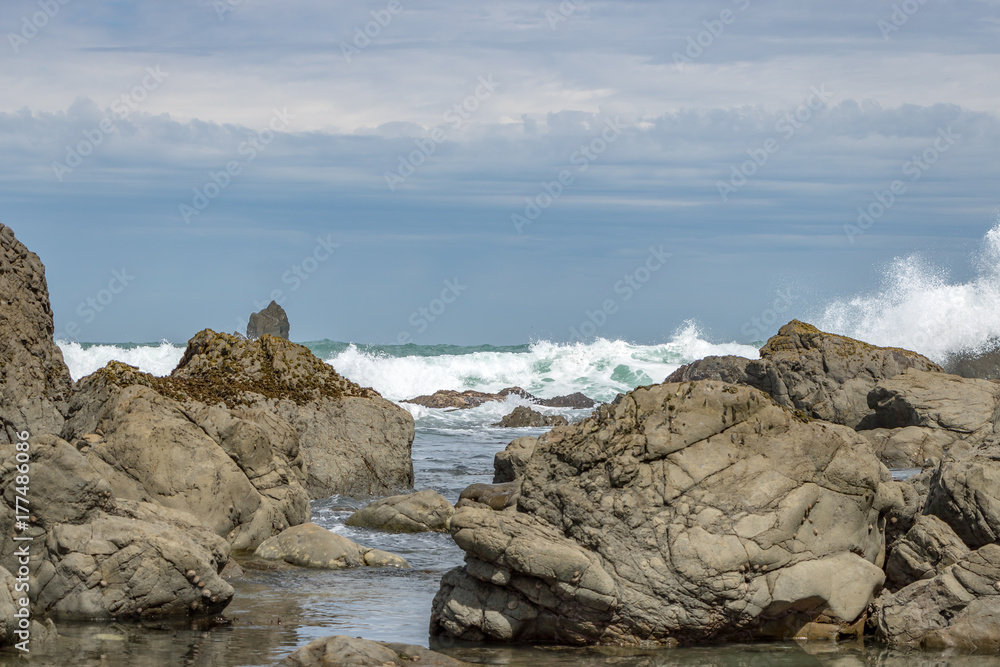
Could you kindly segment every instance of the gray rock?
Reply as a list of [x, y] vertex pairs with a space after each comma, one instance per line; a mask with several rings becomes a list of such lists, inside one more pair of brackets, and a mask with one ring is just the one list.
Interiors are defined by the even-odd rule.
[[807, 416], [855, 428], [862, 424], [873, 411], [868, 404], [868, 394], [879, 381], [893, 377], [909, 368], [940, 373], [941, 368], [920, 354], [896, 348], [881, 348], [849, 338], [822, 332], [810, 325], [795, 320], [781, 328], [760, 351], [761, 359], [749, 362], [746, 369], [749, 384], [771, 395], [779, 404], [802, 412]]
[[886, 563], [887, 582], [895, 588], [902, 588], [916, 581], [933, 578], [945, 568], [956, 563], [969, 554], [970, 550], [944, 521], [932, 515], [924, 515], [917, 518], [915, 523], [903, 539], [894, 545]]
[[1000, 379], [1000, 341], [992, 340], [985, 351], [975, 352], [966, 352], [950, 355], [943, 365], [946, 372], [968, 378], [975, 378], [991, 380]]
[[[0, 501], [0, 530], [3, 534], [31, 536], [32, 612], [38, 619], [48, 615], [92, 620], [116, 617], [149, 617], [219, 612], [227, 606], [234, 591], [218, 574], [229, 558], [229, 545], [189, 514], [146, 503], [117, 499], [107, 481], [100, 477], [76, 449], [58, 437], [43, 435], [31, 440], [31, 527], [23, 531], [15, 530], [16, 501], [12, 492]], [[17, 473], [12, 446], [0, 449], [0, 485], [13, 490]], [[0, 543], [0, 567], [17, 572], [19, 543], [9, 539]]]
[[290, 324], [284, 309], [273, 300], [265, 309], [251, 315], [247, 328], [246, 337], [251, 340], [256, 339], [264, 335], [270, 335], [289, 340]]
[[519, 479], [514, 481], [505, 483], [485, 484], [479, 483], [471, 485], [462, 491], [456, 507], [458, 509], [476, 504], [488, 507], [495, 511], [501, 511], [515, 506], [520, 496], [521, 483]]
[[938, 517], [945, 521], [968, 546], [974, 549], [1000, 540], [1000, 445], [985, 445], [971, 453], [957, 459], [950, 459], [943, 462], [931, 478], [924, 512]]
[[220, 405], [210, 406], [174, 393], [165, 379], [152, 378], [129, 366], [114, 362], [80, 382], [73, 402], [77, 410], [67, 424], [67, 436], [77, 444], [89, 463], [110, 485], [117, 498], [153, 503], [190, 513], [239, 550], [250, 550], [287, 527], [309, 521], [309, 497], [304, 486], [306, 474], [295, 430], [268, 410], [250, 407], [228, 409]]
[[261, 544], [254, 553], [256, 557], [268, 560], [280, 560], [295, 566], [322, 569], [339, 569], [362, 566], [409, 568], [410, 566], [403, 558], [380, 550], [363, 547], [344, 537], [311, 523], [305, 523], [288, 529]]
[[402, 401], [415, 404], [430, 408], [441, 408], [464, 409], [473, 408], [488, 402], [504, 401], [510, 395], [514, 395], [531, 400], [536, 400], [534, 396], [519, 387], [511, 387], [494, 394], [472, 390], [460, 392], [452, 390], [440, 390], [431, 395], [425, 395]]
[[496, 454], [494, 460], [494, 485], [513, 481], [522, 475], [538, 441], [538, 437], [525, 436], [516, 439], [508, 444], [505, 450]]
[[595, 407], [598, 403], [578, 391], [574, 393], [567, 395], [554, 397], [549, 399], [536, 399], [536, 403], [542, 406], [558, 408], [587, 409]]
[[0, 444], [17, 443], [17, 434], [26, 431], [34, 435], [57, 434], [61, 431], [68, 404], [72, 381], [60, 350], [53, 340], [54, 326], [44, 268], [38, 257], [17, 240], [9, 227], [0, 223]]
[[874, 619], [878, 639], [891, 645], [920, 646], [927, 649], [951, 648], [964, 651], [993, 652], [1000, 650], [1000, 596], [998, 590], [1000, 579], [1000, 545], [989, 544], [971, 553], [933, 578], [916, 582], [895, 593], [885, 593], [876, 601]]
[[735, 384], [749, 384], [746, 369], [751, 360], [738, 356], [728, 355], [726, 356], [710, 356], [680, 367], [667, 377], [665, 382], [682, 382], [704, 380], [715, 380]]
[[279, 663], [278, 667], [376, 667], [466, 667], [469, 663], [456, 660], [419, 646], [372, 641], [342, 636], [334, 636], [316, 640], [300, 648]]
[[910, 468], [921, 467], [941, 460], [947, 452], [955, 453], [969, 450], [971, 446], [963, 441], [956, 433], [939, 429], [934, 429], [915, 426], [902, 427], [904, 428], [888, 429], [881, 428], [859, 431], [860, 434], [870, 441], [876, 453], [884, 464], [891, 468]]
[[509, 428], [517, 428], [559, 426], [568, 424], [568, 420], [564, 417], [559, 415], [546, 415], [525, 406], [518, 406], [511, 413], [502, 418], [500, 422], [493, 424], [495, 426]]
[[436, 531], [447, 531], [455, 508], [448, 500], [434, 490], [425, 490], [414, 494], [394, 496], [378, 500], [351, 515], [345, 522], [347, 526], [372, 528], [395, 533], [414, 533]]
[[432, 607], [431, 634], [476, 641], [548, 641], [571, 644], [700, 641], [713, 639], [813, 635], [825, 627], [828, 633], [857, 632], [866, 609], [883, 582], [886, 517], [907, 505], [899, 484], [894, 484], [866, 441], [850, 428], [798, 418], [755, 389], [710, 381], [640, 387], [613, 404], [599, 407], [591, 419], [541, 435], [522, 481], [517, 506], [498, 511], [479, 503], [459, 504], [450, 529], [456, 542], [466, 553], [466, 565], [447, 574]]

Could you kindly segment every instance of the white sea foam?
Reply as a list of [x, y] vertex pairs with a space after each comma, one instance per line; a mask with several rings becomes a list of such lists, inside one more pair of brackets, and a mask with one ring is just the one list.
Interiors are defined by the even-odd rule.
[[758, 352], [754, 346], [735, 343], [714, 344], [704, 340], [694, 323], [687, 323], [669, 342], [657, 345], [636, 345], [624, 341], [599, 339], [590, 343], [557, 343], [542, 341], [532, 343], [526, 352], [476, 352], [472, 354], [398, 357], [367, 351], [353, 345], [327, 360], [341, 373], [358, 383], [375, 388], [387, 398], [401, 400], [431, 393], [441, 389], [495, 392], [506, 387], [519, 386], [542, 398], [579, 392], [597, 400], [606, 401], [639, 385], [660, 382], [680, 365], [711, 354], [735, 354], [757, 358]]
[[873, 292], [831, 302], [811, 321], [821, 330], [843, 334], [877, 345], [900, 347], [917, 351], [940, 363], [951, 353], [965, 351], [982, 351], [1000, 338], [1000, 219], [998, 224], [986, 234], [981, 249], [971, 260], [976, 275], [966, 282], [953, 281], [943, 269], [932, 265], [917, 255], [895, 260], [885, 272], [882, 282]]
[[111, 360], [120, 361], [137, 367], [142, 371], [158, 376], [169, 375], [181, 359], [186, 348], [164, 341], [155, 345], [93, 345], [85, 347], [78, 343], [58, 341], [72, 378], [78, 380], [102, 368]]

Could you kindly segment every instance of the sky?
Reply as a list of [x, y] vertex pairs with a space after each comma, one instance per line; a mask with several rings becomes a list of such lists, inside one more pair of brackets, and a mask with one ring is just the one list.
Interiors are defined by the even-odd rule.
[[687, 320], [696, 320], [711, 340], [745, 342], [765, 338], [791, 317], [806, 317], [828, 300], [874, 290], [892, 259], [915, 253], [961, 278], [971, 253], [998, 219], [1000, 165], [1000, 3], [996, 0], [798, 0], [457, 2], [394, 0], [265, 2], [261, 0], [5, 0], [0, 9], [0, 220], [45, 261], [58, 338], [88, 342], [185, 341], [204, 327], [233, 332], [274, 297], [289, 312], [292, 339], [382, 343], [510, 344], [600, 336], [650, 344], [666, 340]]

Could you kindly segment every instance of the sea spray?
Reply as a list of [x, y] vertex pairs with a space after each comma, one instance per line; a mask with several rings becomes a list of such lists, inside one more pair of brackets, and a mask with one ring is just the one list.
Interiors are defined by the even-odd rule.
[[872, 292], [830, 302], [823, 309], [808, 320], [822, 330], [857, 338], [876, 345], [900, 347], [917, 351], [938, 362], [943, 362], [953, 353], [982, 351], [995, 345], [1000, 336], [1000, 221], [985, 235], [980, 251], [969, 259], [976, 274], [966, 282], [951, 281], [947, 271], [933, 265], [918, 255], [895, 259], [885, 271], [880, 285]]

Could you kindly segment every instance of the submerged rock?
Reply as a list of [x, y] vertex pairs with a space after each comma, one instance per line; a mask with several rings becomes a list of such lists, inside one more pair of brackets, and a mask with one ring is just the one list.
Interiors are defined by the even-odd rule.
[[257, 548], [253, 555], [266, 560], [281, 560], [289, 564], [301, 567], [323, 569], [339, 569], [362, 566], [407, 568], [411, 567], [403, 558], [381, 550], [367, 548], [317, 525], [312, 523], [307, 523], [287, 529], [280, 534], [266, 541]]
[[878, 382], [891, 378], [910, 368], [933, 372], [943, 372], [939, 366], [917, 353], [897, 348], [882, 348], [842, 336], [825, 333], [808, 324], [794, 320], [779, 330], [760, 351], [761, 359], [750, 362], [746, 368], [749, 384], [771, 395], [779, 404], [804, 413], [808, 416], [855, 428], [874, 412], [868, 404], [868, 395]]
[[462, 667], [470, 665], [419, 646], [372, 641], [342, 636], [334, 636], [316, 640], [300, 648], [279, 663], [277, 667], [326, 667], [335, 665], [345, 667]]
[[493, 483], [498, 484], [512, 481], [522, 475], [538, 441], [537, 437], [526, 436], [516, 439], [509, 443], [504, 451], [497, 453], [494, 458], [494, 476]]
[[351, 515], [345, 522], [347, 526], [372, 528], [395, 533], [415, 533], [433, 531], [447, 531], [454, 508], [448, 500], [434, 490], [426, 490], [414, 494], [394, 496], [378, 500]]
[[906, 501], [865, 440], [849, 428], [799, 418], [755, 389], [710, 381], [658, 385], [636, 389], [585, 421], [541, 435], [525, 472], [516, 506], [499, 512], [475, 502], [456, 510], [451, 529], [456, 542], [466, 553], [466, 565], [447, 573], [432, 608], [431, 634], [478, 641], [547, 641], [572, 644], [694, 641], [857, 632], [864, 613], [883, 581], [884, 533], [888, 513]]
[[18, 241], [9, 227], [0, 223], [0, 445], [18, 442], [17, 434], [26, 431], [34, 435], [57, 434], [61, 431], [68, 407], [72, 381], [60, 350], [53, 340], [54, 326], [44, 268], [39, 258]]
[[290, 324], [284, 309], [273, 300], [265, 309], [251, 315], [249, 321], [246, 332], [246, 337], [251, 340], [259, 338], [264, 335], [270, 335], [289, 340]]
[[536, 399], [535, 402], [539, 405], [547, 407], [581, 409], [588, 409], [596, 406], [597, 402], [581, 393], [582, 392], [576, 392], [568, 395], [559, 396], [548, 399]]
[[510, 428], [561, 426], [569, 423], [565, 417], [558, 415], [546, 415], [527, 407], [519, 406], [509, 414], [502, 418], [500, 422], [491, 425], [496, 426]]
[[425, 395], [402, 401], [430, 408], [442, 408], [465, 409], [477, 407], [487, 402], [504, 401], [510, 394], [531, 400], [535, 398], [526, 391], [518, 387], [511, 387], [494, 394], [471, 390], [460, 392], [452, 390], [440, 390], [431, 395]]

